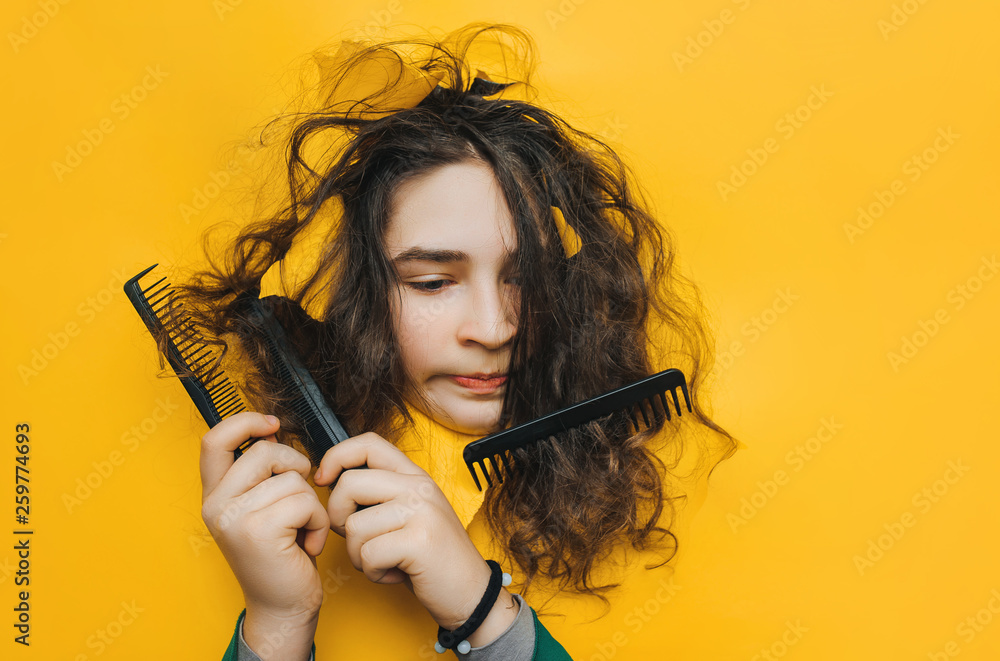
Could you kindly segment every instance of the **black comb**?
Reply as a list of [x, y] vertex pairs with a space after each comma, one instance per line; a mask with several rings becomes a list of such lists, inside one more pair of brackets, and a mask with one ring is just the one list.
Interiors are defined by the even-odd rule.
[[[666, 395], [669, 391], [677, 416], [682, 411], [677, 389], [681, 389], [688, 412], [692, 411], [684, 375], [679, 369], [668, 369], [625, 386], [567, 407], [515, 427], [498, 432], [468, 444], [463, 451], [463, 457], [478, 488], [483, 490], [475, 468], [477, 463], [488, 484], [492, 487], [494, 477], [502, 483], [505, 473], [512, 473], [515, 459], [515, 451], [530, 444], [565, 432], [594, 420], [623, 411], [636, 432], [662, 421], [671, 419], [671, 408]], [[487, 467], [487, 460], [492, 467], [492, 476]]]
[[144, 288], [138, 282], [158, 265], [154, 264], [127, 281], [124, 286], [125, 293], [154, 338], [166, 336], [165, 357], [175, 372], [208, 426], [213, 427], [227, 417], [243, 411], [245, 407], [235, 387], [224, 374], [213, 353], [183, 311], [181, 304], [173, 304], [173, 289], [164, 276]]
[[[292, 348], [283, 328], [273, 313], [272, 302], [277, 302], [280, 297], [259, 298], [259, 291], [251, 291], [240, 297], [246, 321], [252, 325], [263, 341], [272, 363], [271, 373], [278, 379], [286, 393], [293, 393], [287, 406], [290, 414], [295, 417], [304, 430], [310, 442], [304, 444], [313, 464], [317, 466], [327, 450], [336, 444], [347, 439], [349, 435], [327, 403], [319, 388]], [[237, 457], [249, 446], [249, 442], [237, 449]]]
[[[227, 417], [246, 410], [235, 386], [225, 375], [204, 339], [184, 314], [181, 303], [172, 301], [172, 287], [163, 277], [144, 288], [138, 282], [158, 265], [154, 264], [129, 280], [124, 287], [126, 294], [154, 338], [167, 336], [165, 356], [208, 426], [213, 427]], [[327, 448], [349, 437], [340, 422], [326, 404], [317, 386], [289, 345], [283, 329], [271, 312], [271, 308], [258, 298], [258, 292], [251, 292], [240, 297], [248, 321], [261, 336], [274, 365], [276, 375], [284, 387], [297, 391], [292, 398], [290, 413], [296, 417], [310, 440], [304, 444], [313, 464], [317, 466]], [[237, 460], [258, 438], [249, 439], [233, 452]]]

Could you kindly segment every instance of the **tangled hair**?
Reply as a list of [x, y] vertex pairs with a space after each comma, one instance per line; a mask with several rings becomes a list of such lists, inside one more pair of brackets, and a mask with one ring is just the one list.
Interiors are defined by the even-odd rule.
[[[383, 241], [395, 191], [404, 181], [444, 165], [478, 160], [491, 166], [514, 222], [522, 297], [499, 430], [651, 375], [669, 348], [671, 361], [684, 359], [694, 411], [693, 420], [725, 438], [724, 459], [735, 449], [734, 439], [707, 416], [698, 393], [713, 351], [695, 287], [677, 271], [670, 235], [657, 224], [635, 187], [632, 173], [610, 146], [537, 105], [505, 96], [508, 89], [530, 89], [534, 42], [522, 29], [507, 25], [471, 24], [442, 40], [405, 40], [359, 47], [331, 76], [335, 90], [375, 56], [409, 62], [421, 71], [440, 75], [440, 83], [416, 105], [379, 113], [400, 78], [360, 99], [333, 103], [292, 115], [286, 145], [288, 188], [282, 210], [243, 227], [224, 259], [214, 261], [180, 288], [197, 324], [221, 345], [245, 357], [243, 389], [258, 410], [281, 411], [283, 403], [278, 386], [268, 375], [267, 353], [249, 335], [236, 295], [257, 289], [265, 272], [288, 252], [295, 239], [318, 224], [325, 202], [339, 202], [338, 216], [323, 236], [323, 252], [309, 275], [273, 307], [334, 410], [353, 434], [372, 430], [390, 439], [410, 419], [403, 396], [406, 382], [393, 332], [390, 296], [398, 282]], [[523, 470], [487, 490], [484, 512], [489, 527], [524, 573], [526, 588], [534, 578], [546, 578], [559, 587], [598, 596], [608, 589], [593, 578], [597, 563], [623, 544], [637, 550], [663, 545], [668, 560], [676, 551], [676, 537], [667, 528], [673, 520], [672, 490], [659, 449], [680, 457], [681, 422], [664, 423], [638, 433], [611, 417], [524, 450]], [[471, 43], [491, 37], [525, 72], [509, 86], [470, 74], [466, 58]], [[552, 218], [551, 206], [559, 207], [583, 244], [577, 255], [567, 258]], [[323, 304], [317, 320], [302, 311], [315, 300]], [[653, 349], [652, 325], [667, 339]]]

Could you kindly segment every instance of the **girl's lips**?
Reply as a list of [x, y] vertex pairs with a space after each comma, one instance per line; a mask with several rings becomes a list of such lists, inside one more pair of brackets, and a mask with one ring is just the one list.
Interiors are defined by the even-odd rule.
[[477, 394], [487, 394], [497, 391], [506, 381], [508, 376], [501, 374], [476, 374], [472, 375], [452, 375], [450, 378], [459, 385]]

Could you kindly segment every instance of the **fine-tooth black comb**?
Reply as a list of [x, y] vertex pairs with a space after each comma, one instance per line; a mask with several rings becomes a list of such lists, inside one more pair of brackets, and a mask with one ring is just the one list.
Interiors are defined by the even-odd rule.
[[[463, 457], [478, 488], [483, 489], [474, 466], [478, 465], [490, 487], [494, 477], [502, 483], [505, 473], [511, 474], [518, 459], [516, 451], [530, 444], [563, 433], [597, 419], [616, 413], [625, 413], [635, 432], [641, 431], [640, 416], [644, 427], [648, 428], [661, 421], [671, 419], [671, 412], [666, 393], [670, 392], [677, 415], [682, 411], [677, 389], [681, 389], [688, 412], [692, 411], [684, 375], [679, 369], [668, 369], [620, 388], [567, 407], [515, 427], [498, 432], [468, 444], [463, 451]], [[492, 476], [486, 465], [487, 460], [493, 468]]]
[[[167, 336], [166, 357], [208, 426], [213, 427], [223, 419], [244, 410], [244, 405], [235, 387], [224, 374], [211, 350], [183, 312], [182, 305], [171, 301], [172, 289], [165, 277], [142, 289], [138, 281], [155, 268], [156, 263], [129, 280], [124, 287], [126, 294], [154, 337]], [[348, 435], [322, 396], [321, 392], [292, 349], [279, 322], [272, 313], [271, 307], [258, 298], [259, 292], [249, 292], [239, 297], [244, 318], [262, 338], [273, 363], [274, 373], [284, 388], [292, 390], [290, 410], [306, 433], [309, 443], [303, 442], [313, 464], [317, 465], [327, 449], [334, 444], [346, 439]], [[248, 440], [233, 452], [236, 460], [258, 439]]]
[[226, 377], [211, 350], [183, 312], [182, 307], [172, 301], [173, 293], [170, 283], [164, 277], [143, 288], [138, 281], [157, 267], [157, 263], [128, 280], [124, 286], [125, 293], [154, 338], [166, 337], [166, 346], [163, 350], [166, 358], [209, 427], [213, 427], [223, 419], [246, 409], [234, 385]]
[[[245, 316], [244, 320], [252, 325], [263, 341], [272, 363], [271, 372], [279, 381], [285, 393], [291, 393], [287, 406], [291, 415], [295, 417], [305, 432], [310, 442], [304, 444], [313, 464], [318, 466], [326, 451], [334, 445], [347, 439], [349, 435], [327, 403], [319, 388], [292, 348], [283, 328], [273, 313], [272, 302], [277, 302], [280, 297], [274, 296], [263, 300], [259, 298], [259, 291], [251, 291], [239, 297]], [[249, 446], [249, 442], [237, 450], [237, 457]]]

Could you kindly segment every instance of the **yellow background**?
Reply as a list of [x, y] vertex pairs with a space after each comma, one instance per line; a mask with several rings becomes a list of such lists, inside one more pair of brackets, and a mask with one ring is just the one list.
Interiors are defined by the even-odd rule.
[[[632, 581], [612, 615], [570, 635], [554, 620], [551, 629], [577, 659], [752, 659], [763, 651], [788, 659], [901, 658], [998, 659], [1000, 600], [997, 521], [997, 332], [1000, 280], [984, 265], [998, 253], [998, 5], [994, 2], [703, 0], [631, 3], [588, 0], [278, 2], [274, 0], [154, 3], [12, 0], [3, 6], [4, 214], [0, 227], [3, 392], [0, 575], [4, 659], [89, 659], [220, 658], [241, 604], [238, 587], [201, 524], [196, 452], [203, 426], [176, 381], [155, 378], [156, 356], [118, 282], [153, 262], [191, 259], [206, 223], [227, 216], [226, 187], [186, 223], [181, 210], [224, 178], [226, 149], [283, 104], [286, 72], [302, 55], [337, 36], [374, 36], [403, 25], [450, 30], [476, 19], [520, 23], [536, 36], [542, 61], [538, 83], [549, 105], [583, 128], [601, 133], [634, 164], [664, 221], [675, 230], [685, 269], [703, 286], [719, 337], [720, 362], [715, 371], [716, 418], [749, 446], [716, 471], [706, 500], [683, 544], [668, 600], [662, 571]], [[13, 448], [16, 422], [31, 423], [32, 647], [14, 645]], [[67, 173], [53, 168], [103, 122], [112, 129]], [[767, 159], [733, 191], [719, 192], [741, 166], [768, 144]], [[393, 635], [388, 613], [356, 635], [380, 645]], [[891, 197], [882, 215], [857, 232], [858, 211]], [[148, 88], [132, 109], [115, 102], [145, 80]], [[843, 427], [825, 442], [814, 440], [825, 419]], [[67, 501], [87, 479], [98, 485], [77, 504]], [[640, 627], [621, 616], [637, 607], [648, 615]], [[903, 338], [921, 345], [902, 363]], [[34, 351], [52, 356], [31, 375]], [[794, 133], [784, 116], [799, 113]]]

